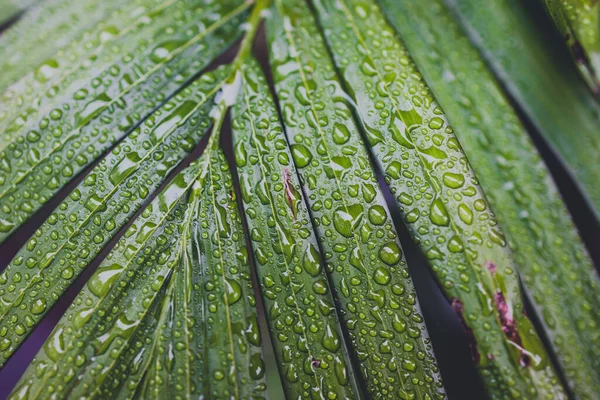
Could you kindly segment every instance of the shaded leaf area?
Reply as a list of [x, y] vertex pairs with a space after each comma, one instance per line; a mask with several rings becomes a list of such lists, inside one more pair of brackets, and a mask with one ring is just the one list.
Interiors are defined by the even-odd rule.
[[357, 386], [337, 315], [334, 301], [311, 220], [283, 128], [267, 83], [256, 61], [250, 61], [241, 69], [241, 87], [237, 102], [232, 111], [232, 122], [234, 154], [240, 179], [241, 193], [269, 328], [286, 395], [290, 399], [303, 397], [309, 393], [316, 398], [357, 399]]
[[335, 60], [348, 89], [368, 141], [410, 231], [428, 260], [436, 277], [471, 338], [471, 350], [492, 398], [504, 398], [517, 395], [539, 397], [566, 398], [553, 366], [533, 325], [524, 313], [516, 267], [513, 257], [476, 177], [445, 115], [436, 102], [405, 49], [375, 3], [361, 0], [315, 0], [316, 9]]
[[6, 23], [23, 11], [35, 4], [39, 0], [0, 0], [0, 26], [5, 23]]
[[595, 94], [600, 94], [600, 3], [595, 0], [545, 0], [546, 8], [564, 39], [579, 69], [587, 83]]
[[594, 398], [599, 392], [600, 335], [597, 331], [600, 321], [597, 311], [600, 307], [600, 287], [595, 269], [550, 175], [520, 122], [475, 48], [441, 1], [429, 2], [426, 6], [419, 1], [407, 0], [394, 1], [380, 0], [443, 108], [480, 180], [513, 249], [521, 276], [558, 357], [573, 392], [585, 398]]
[[[123, 17], [123, 36], [113, 36], [111, 43], [97, 48], [97, 53], [75, 65], [67, 63], [57, 67], [60, 71], [51, 82], [38, 86], [35, 75], [25, 76], [15, 90], [7, 92], [14, 98], [3, 100], [2, 105], [6, 110], [0, 150], [0, 242], [4, 240], [75, 176], [117, 142], [132, 132], [148, 115], [171, 97], [231, 44], [239, 35], [239, 27], [251, 4], [243, 1], [205, 1], [191, 0], [160, 5], [136, 17], [134, 23]], [[159, 129], [166, 129], [176, 121], [177, 117]]]
[[167, 178], [169, 174], [198, 143], [211, 123], [210, 113], [216, 93], [222, 88], [228, 75], [228, 67], [223, 67], [196, 80], [149, 117], [141, 126], [118, 145], [95, 167], [47, 219], [35, 234], [17, 254], [0, 276], [0, 313], [3, 323], [0, 332], [0, 365], [4, 364], [66, 289], [149, 198]]
[[[79, 40], [83, 37], [88, 40], [92, 38], [85, 34], [90, 28], [102, 23], [119, 2], [114, 0], [88, 0], [84, 1], [76, 0], [46, 0], [42, 1], [20, 0], [3, 0], [3, 3], [12, 3], [23, 9], [35, 3], [12, 27], [0, 36], [0, 70], [4, 71], [0, 77], [0, 92], [4, 91], [7, 87], [26, 74], [36, 69], [43, 73], [44, 66], [43, 62], [51, 56], [67, 54], [60, 51], [71, 43]], [[105, 33], [110, 35], [110, 30]]]
[[444, 392], [432, 349], [394, 226], [357, 127], [353, 121], [352, 111], [336, 77], [333, 66], [327, 57], [327, 50], [306, 3], [300, 0], [276, 1], [277, 11], [267, 24], [272, 69], [287, 136], [316, 231], [325, 263], [341, 308], [340, 312], [349, 336], [360, 377], [372, 398], [445, 398]]
[[103, 262], [61, 320], [12, 394], [11, 399], [69, 397], [128, 399], [133, 398], [230, 398], [265, 399], [264, 370], [247, 254], [239, 215], [232, 191], [232, 179], [223, 155], [219, 150], [211, 149], [207, 154], [184, 170], [150, 203]]
[[596, 183], [597, 168], [600, 163], [600, 137], [597, 132], [600, 125], [600, 108], [596, 100], [581, 80], [566, 51], [548, 39], [548, 34], [532, 21], [525, 8], [527, 1], [501, 0], [489, 1], [486, 7], [481, 7], [479, 2], [468, 0], [446, 0], [458, 14], [472, 40], [485, 57], [487, 62], [511, 95], [565, 164], [579, 185], [598, 218], [600, 207], [600, 189]]

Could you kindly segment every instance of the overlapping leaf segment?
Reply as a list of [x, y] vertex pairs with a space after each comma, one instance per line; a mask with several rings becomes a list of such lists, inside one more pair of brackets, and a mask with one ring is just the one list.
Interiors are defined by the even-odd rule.
[[[517, 0], [493, 0], [488, 2], [486, 7], [480, 7], [478, 0], [448, 0], [453, 7], [452, 17], [460, 17], [472, 41], [484, 56], [492, 69], [522, 110], [564, 163], [567, 170], [572, 174], [596, 215], [596, 219], [600, 221], [600, 189], [597, 184], [598, 168], [600, 164], [600, 138], [598, 134], [600, 123], [600, 105], [580, 76], [563, 48], [556, 49], [556, 43], [549, 39], [548, 33], [535, 23], [524, 2]], [[515, 40], [503, 40], [512, 36]], [[570, 4], [578, 2], [566, 0]], [[581, 3], [591, 3], [586, 0]]]
[[[274, 341], [288, 395], [358, 398], [358, 388], [318, 243], [320, 237], [328, 269], [334, 272], [336, 286], [352, 316], [343, 322], [352, 332], [353, 356], [364, 364], [360, 375], [372, 393], [385, 398], [445, 395], [398, 240], [356, 127], [331, 141], [316, 129], [317, 138], [289, 147], [268, 89], [256, 64], [240, 56], [235, 63], [194, 79], [190, 78], [236, 38], [235, 29], [253, 4], [246, 2], [152, 2], [141, 16], [126, 10], [118, 12], [124, 28], [84, 57], [81, 65], [58, 64], [42, 78], [35, 72], [26, 75], [8, 89], [2, 121], [6, 140], [2, 155], [4, 197], [3, 240], [11, 234], [62, 187], [113, 144], [119, 142], [64, 200], [0, 276], [2, 295], [1, 363], [8, 359], [62, 294], [130, 219], [141, 212], [86, 285], [13, 393], [13, 398], [35, 398], [48, 396], [149, 397], [166, 395], [246, 398], [263, 396], [263, 371], [246, 254], [227, 163], [216, 146], [226, 110], [234, 104], [234, 136], [245, 210]], [[324, 187], [333, 185], [333, 198], [310, 182], [312, 212], [319, 212], [321, 228], [315, 235], [292, 158], [305, 169], [311, 147], [323, 157], [323, 170], [315, 171]], [[149, 205], [147, 201], [213, 123], [213, 132], [204, 156], [177, 175]], [[240, 54], [247, 54], [264, 2], [254, 8]], [[360, 159], [350, 186], [339, 166], [356, 154]], [[353, 121], [349, 108], [340, 111], [338, 126]], [[307, 113], [297, 126], [315, 125]], [[315, 146], [327, 146], [336, 153], [323, 152]], [[153, 31], [161, 41], [150, 46]], [[348, 195], [355, 199], [350, 205], [341, 198]], [[324, 226], [334, 224], [336, 235]]]
[[582, 398], [594, 398], [600, 391], [599, 361], [600, 341], [600, 315], [596, 311], [600, 306], [600, 287], [598, 276], [552, 180], [523, 127], [475, 48], [442, 1], [433, 1], [425, 4], [416, 0], [381, 0], [386, 10], [447, 116], [494, 209], [516, 259], [525, 288], [537, 311], [573, 391]]
[[[297, 0], [275, 0], [272, 12], [265, 12], [268, 1], [135, 0], [117, 8], [114, 3], [91, 0], [86, 24], [69, 28], [42, 18], [40, 31], [54, 32], [66, 41], [39, 57], [17, 51], [21, 39], [13, 33], [1, 39], [14, 48], [16, 62], [29, 67], [13, 73], [0, 106], [0, 242], [6, 239], [80, 172], [85, 177], [36, 232], [0, 276], [0, 365], [4, 365], [71, 284], [124, 229], [122, 236], [72, 304], [12, 394], [13, 399], [82, 397], [97, 398], [264, 398], [264, 372], [248, 259], [253, 256], [284, 389], [288, 398], [360, 398], [363, 392], [375, 399], [446, 398], [436, 362], [397, 235], [369, 157], [376, 159], [411, 231], [424, 252], [472, 342], [472, 352], [492, 398], [527, 397], [565, 398], [564, 391], [533, 325], [524, 313], [515, 260], [489, 206], [496, 203], [519, 262], [541, 263], [521, 269], [537, 303], [563, 279], [570, 278], [568, 311], [544, 320], [559, 351], [570, 379], [581, 379], [583, 390], [590, 389], [582, 368], [581, 346], [573, 363], [564, 353], [577, 337], [594, 344], [599, 336], [579, 326], [591, 310], [596, 286], [575, 283], [592, 268], [569, 219], [542, 214], [533, 222], [522, 215], [520, 192], [500, 190], [498, 182], [521, 175], [489, 161], [473, 142], [469, 111], [449, 104], [448, 111], [462, 133], [455, 134], [399, 39], [374, 2], [354, 0]], [[233, 144], [251, 253], [247, 250], [230, 169], [219, 147], [219, 136], [229, 108], [232, 113]], [[280, 114], [258, 64], [248, 56], [261, 19], [265, 14], [271, 65]], [[562, 206], [542, 167], [539, 176], [524, 181], [535, 204]], [[195, 77], [246, 29], [236, 61]], [[204, 155], [173, 177], [174, 170], [213, 126]], [[569, 256], [545, 248], [536, 225], [548, 227], [554, 245], [568, 242]], [[463, 141], [492, 196], [489, 203], [457, 139]], [[70, 0], [48, 1], [46, 8], [66, 17]], [[430, 77], [432, 66], [416, 51], [416, 59]], [[456, 90], [436, 90], [445, 104]], [[488, 147], [514, 149], [517, 145], [498, 141]], [[522, 140], [523, 132], [517, 128], [513, 140]]]
[[[120, 133], [126, 137], [94, 167], [51, 215], [0, 276], [2, 288], [0, 341], [1, 363], [5, 363], [41, 319], [92, 260], [134, 215], [139, 214], [72, 304], [10, 397], [15, 398], [79, 397], [94, 398], [192, 398], [265, 398], [264, 368], [247, 251], [228, 166], [218, 146], [222, 123], [239, 84], [233, 67], [225, 66], [187, 82], [235, 39], [239, 24], [254, 4], [246, 2], [166, 2], [153, 12], [162, 13], [174, 6], [182, 7], [163, 17], [173, 26], [160, 28], [159, 19], [150, 27], [161, 34], [189, 35], [187, 42], [168, 41], [136, 54], [126, 63], [118, 52], [111, 62], [110, 55], [100, 51], [95, 60], [106, 57], [110, 70], [117, 62], [120, 71], [131, 68], [123, 83], [115, 76], [96, 86], [107, 88], [115, 81], [117, 98], [139, 90], [139, 97], [130, 105], [112, 103], [93, 106], [94, 110], [83, 122], [74, 113], [56, 121], [67, 137], [84, 138], [90, 143], [104, 143], [98, 132], [104, 124], [132, 123]], [[205, 155], [171, 179], [170, 173], [198, 143], [212, 123], [213, 130]], [[246, 58], [265, 4], [260, 1], [253, 9], [246, 38], [238, 59]], [[22, 139], [31, 134], [19, 130], [5, 153], [10, 158], [19, 145], [36, 146]], [[50, 165], [60, 164], [53, 153], [64, 150], [45, 132], [39, 140], [47, 139]], [[65, 153], [65, 167], [82, 146], [76, 145]], [[173, 17], [189, 18], [190, 26], [178, 27]], [[151, 202], [147, 201], [166, 179], [171, 181]], [[147, 107], [149, 117], [131, 111], [134, 106]], [[111, 118], [116, 109], [122, 109], [121, 123]], [[56, 82], [67, 82], [68, 70]], [[160, 90], [147, 84], [170, 89], [161, 95]], [[63, 95], [70, 101], [72, 86]], [[61, 108], [71, 112], [76, 103]], [[146, 97], [158, 102], [153, 105], [142, 99]], [[5, 206], [14, 201], [9, 193]], [[159, 56], [146, 69], [144, 64]], [[131, 40], [135, 32], [122, 37]], [[48, 104], [59, 102], [48, 97]], [[96, 158], [89, 151], [89, 162]], [[164, 75], [151, 75], [158, 70]]]
[[316, 11], [330, 49], [375, 157], [414, 237], [421, 247], [442, 287], [471, 337], [473, 355], [491, 395], [502, 399], [512, 393], [558, 398], [564, 397], [563, 390], [548, 356], [532, 324], [524, 313], [516, 266], [508, 246], [472, 169], [443, 112], [432, 96], [404, 47], [386, 21], [381, 9], [373, 2], [357, 0], [315, 0]]
[[15, 17], [29, 7], [36, 3], [37, 0], [0, 0], [0, 27], [4, 24], [9, 23], [11, 19]]

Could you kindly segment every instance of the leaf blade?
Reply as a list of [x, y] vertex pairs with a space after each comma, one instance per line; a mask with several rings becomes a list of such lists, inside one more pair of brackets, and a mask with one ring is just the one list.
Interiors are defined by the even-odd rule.
[[596, 95], [600, 90], [600, 4], [595, 1], [577, 1], [569, 0], [562, 2], [551, 0], [544, 0], [546, 8], [566, 42], [573, 58], [585, 80]]
[[[103, 85], [94, 87], [98, 80], [86, 78], [83, 84], [75, 80], [71, 85], [66, 81], [65, 93], [72, 95], [58, 100], [49, 99], [47, 113], [40, 121], [40, 130], [34, 121], [20, 127], [14, 138], [0, 154], [0, 200], [4, 206], [0, 212], [0, 241], [4, 240], [54, 195], [57, 191], [114, 144], [128, 135], [159, 106], [173, 95], [235, 39], [235, 23], [251, 4], [245, 3], [236, 8], [228, 9], [229, 3], [211, 2], [192, 7], [195, 13], [182, 13], [192, 27], [185, 32], [175, 31], [161, 38], [164, 40], [151, 49], [141, 45], [139, 59], [114, 70], [113, 55], [109, 53], [105, 73], [116, 72], [120, 79], [109, 79], [109, 89]], [[159, 24], [155, 27], [161, 34], [169, 32], [169, 25], [173, 23], [171, 14], [185, 9], [185, 3], [175, 3], [180, 8], [160, 10], [165, 12], [162, 19], [165, 26]], [[167, 46], [177, 43], [175, 47], [163, 54], [158, 62], [152, 57], [156, 50]], [[193, 18], [199, 11], [205, 16], [199, 22]], [[180, 42], [174, 40], [181, 36], [185, 38]], [[76, 94], [81, 92], [85, 94], [84, 98]], [[214, 14], [220, 17], [213, 22]], [[60, 111], [66, 107], [68, 111]]]
[[[600, 117], [600, 107], [580, 78], [577, 71], [568, 61], [568, 54], [553, 46], [539, 26], [533, 24], [522, 3], [509, 0], [496, 0], [489, 2], [488, 7], [483, 8], [469, 0], [449, 0], [448, 3], [460, 18], [469, 35], [509, 94], [515, 98], [518, 104], [564, 164], [565, 168], [571, 175], [598, 218], [600, 207], [600, 191], [596, 184], [596, 168], [600, 160], [600, 141], [597, 134]], [[520, 38], [509, 42], [500, 42], [500, 38], [507, 35]]]
[[[344, 81], [352, 93], [356, 111], [366, 136], [370, 138], [371, 149], [399, 206], [410, 232], [427, 258], [448, 299], [472, 337], [473, 357], [491, 396], [502, 397], [512, 392], [524, 395], [535, 392], [540, 396], [565, 397], [564, 392], [541, 341], [530, 320], [524, 315], [515, 262], [475, 175], [448, 122], [403, 46], [385, 20], [381, 11], [375, 3], [356, 0], [315, 0], [317, 11], [332, 53]], [[379, 27], [379, 35], [374, 35], [371, 27]]]
[[[514, 252], [524, 284], [563, 365], [572, 391], [581, 393], [583, 397], [598, 393], [595, 362], [600, 356], [594, 353], [600, 348], [593, 328], [579, 328], [594, 323], [599, 324], [598, 317], [586, 304], [599, 304], [600, 292], [597, 274], [565, 206], [549, 173], [516, 116], [474, 47], [442, 2], [425, 7], [418, 2], [409, 0], [395, 3], [383, 1], [392, 23], [400, 33], [416, 62], [445, 111], [469, 159], [476, 171], [482, 171], [478, 175]], [[439, 55], [434, 59], [430, 57], [433, 48]], [[416, 18], [408, 18], [403, 9]], [[475, 115], [482, 116], [473, 123]], [[448, 76], [456, 77], [449, 81]]]
[[[415, 396], [445, 397], [438, 371], [398, 240], [359, 133], [331, 65], [324, 56], [327, 52], [307, 5], [300, 1], [276, 1], [277, 13], [266, 25], [271, 48], [271, 66], [289, 141], [292, 145], [292, 154], [300, 175], [330, 274], [341, 305], [355, 355], [360, 363], [360, 372], [370, 394], [377, 398], [389, 393], [400, 398]], [[408, 347], [424, 355], [422, 359], [414, 359]]]
[[[0, 285], [3, 289], [15, 284], [17, 278], [20, 283], [3, 297], [0, 303], [0, 313], [4, 316], [11, 314], [17, 318], [10, 319], [2, 317], [3, 325], [11, 328], [3, 339], [1, 365], [11, 356], [34, 326], [55, 302], [50, 291], [36, 290], [22, 303], [29, 288], [38, 286], [47, 279], [51, 281], [50, 286], [58, 295], [63, 292], [117, 232], [142, 205], [145, 199], [154, 192], [173, 169], [202, 137], [210, 122], [209, 114], [215, 94], [225, 82], [228, 68], [222, 68], [197, 80], [180, 95], [154, 114], [146, 123], [148, 129], [140, 129], [120, 144], [97, 166], [45, 222], [28, 244], [21, 249], [0, 276]], [[37, 313], [22, 315], [21, 306], [27, 304], [27, 309], [32, 310], [38, 302], [45, 306]], [[23, 322], [24, 317], [34, 321], [26, 328]], [[178, 116], [174, 125], [172, 116]], [[164, 130], [165, 122], [169, 129]], [[164, 129], [160, 135], [155, 134]]]
[[[259, 280], [268, 317], [268, 323], [286, 395], [289, 399], [301, 396], [309, 388], [314, 395], [342, 398], [357, 398], [357, 386], [346, 348], [343, 343], [337, 351], [328, 350], [321, 339], [328, 333], [343, 338], [326, 274], [322, 266], [321, 256], [289, 148], [265, 79], [256, 60], [244, 64], [241, 70], [241, 92], [232, 113], [233, 140], [244, 206]], [[291, 339], [299, 335], [296, 345], [290, 345]]]

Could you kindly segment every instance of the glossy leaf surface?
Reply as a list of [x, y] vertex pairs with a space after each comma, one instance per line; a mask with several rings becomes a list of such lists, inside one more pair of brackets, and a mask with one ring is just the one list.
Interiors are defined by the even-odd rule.
[[[330, 287], [311, 220], [283, 128], [265, 78], [255, 61], [243, 67], [239, 77], [241, 87], [237, 102], [233, 110], [233, 136], [236, 163], [240, 177], [241, 192], [253, 250], [276, 357], [281, 369], [284, 388], [289, 398], [298, 398], [308, 391], [319, 397], [352, 399], [357, 398], [355, 377], [349, 360]], [[337, 338], [341, 342], [337, 346], [332, 338]]]
[[209, 115], [215, 95], [224, 84], [228, 74], [226, 68], [200, 78], [154, 113], [145, 123], [129, 136], [95, 167], [49, 217], [36, 233], [17, 254], [0, 276], [0, 312], [2, 323], [0, 334], [1, 365], [11, 356], [35, 326], [61, 295], [114, 236], [142, 206], [145, 200], [155, 192], [168, 175], [195, 146], [209, 127], [211, 120]]
[[596, 327], [600, 326], [599, 314], [594, 311], [600, 307], [600, 287], [595, 269], [550, 175], [520, 122], [478, 53], [442, 1], [433, 1], [426, 5], [418, 1], [408, 0], [393, 1], [381, 0], [386, 11], [444, 110], [496, 213], [514, 253], [525, 288], [534, 304], [554, 347], [573, 391], [584, 397], [593, 397], [593, 393], [600, 393], [598, 371], [598, 355], [600, 335]]
[[[177, 2], [141, 15], [136, 19], [137, 29], [119, 39], [110, 47], [72, 71], [68, 69], [51, 87], [42, 90], [36, 85], [24, 90], [24, 99], [1, 103], [11, 109], [7, 114], [8, 124], [0, 134], [3, 138], [0, 145], [0, 243], [4, 240], [65, 185], [112, 146], [130, 133], [157, 108], [172, 96], [223, 51], [235, 39], [242, 13], [249, 7], [249, 2], [235, 8], [232, 3], [216, 1], [199, 2]], [[35, 98], [30, 102], [29, 93], [33, 93]]]
[[428, 260], [437, 279], [470, 336], [472, 354], [492, 398], [502, 398], [511, 395], [566, 398], [551, 362], [533, 325], [524, 313], [516, 266], [512, 254], [496, 221], [481, 187], [445, 115], [431, 94], [406, 50], [375, 3], [359, 0], [315, 0], [317, 11], [331, 50], [354, 103], [366, 137], [411, 233]]
[[[375, 398], [445, 397], [432, 349], [397, 235], [358, 128], [354, 123], [347, 97], [341, 88], [316, 24], [306, 3], [295, 1], [276, 1], [277, 11], [266, 27], [271, 45], [271, 65], [286, 131], [295, 164], [298, 169], [327, 267], [330, 274], [361, 374], [370, 395]], [[337, 338], [331, 345], [339, 346]]]

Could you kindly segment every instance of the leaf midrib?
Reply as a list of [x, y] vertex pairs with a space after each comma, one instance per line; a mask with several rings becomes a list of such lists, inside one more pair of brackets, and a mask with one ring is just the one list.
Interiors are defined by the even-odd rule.
[[[167, 210], [156, 225], [156, 227], [153, 231], [154, 234], [163, 224], [172, 212], [177, 206], [179, 202], [186, 194], [196, 181], [196, 179], [190, 179], [191, 184], [189, 182], [184, 191], [170, 204]], [[123, 269], [123, 273], [128, 269], [137, 256], [145, 247], [140, 245], [128, 260]], [[45, 374], [39, 389], [34, 399], [38, 398], [39, 393], [45, 388], [44, 384], [52, 377]], [[95, 303], [92, 308], [92, 315], [102, 304], [102, 300], [108, 296], [108, 292], [101, 300]], [[143, 312], [142, 318], [139, 318], [140, 322], [149, 311], [149, 308]], [[108, 365], [112, 367], [118, 359], [118, 357]], [[202, 169], [196, 174], [196, 178], [202, 174]], [[93, 367], [91, 364], [86, 370]], [[97, 390], [101, 386], [97, 386]], [[172, 280], [172, 273], [170, 278]], [[158, 293], [156, 291], [155, 297]]]

